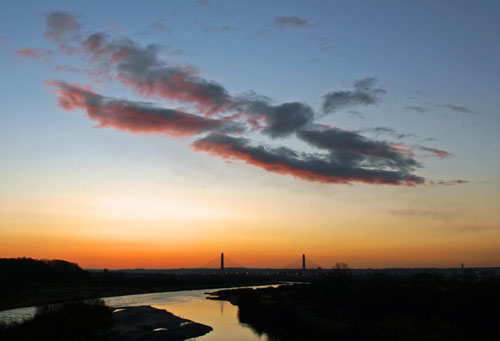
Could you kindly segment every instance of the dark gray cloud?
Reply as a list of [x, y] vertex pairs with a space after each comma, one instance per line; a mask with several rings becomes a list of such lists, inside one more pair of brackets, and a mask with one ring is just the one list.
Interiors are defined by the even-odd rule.
[[214, 32], [228, 32], [237, 30], [237, 28], [229, 25], [209, 25], [205, 23], [201, 23], [201, 25], [203, 32], [207, 33]]
[[278, 105], [273, 105], [269, 99], [263, 96], [259, 96], [254, 94], [250, 94], [233, 101], [234, 105], [233, 108], [248, 115], [258, 118], [263, 118], [265, 125], [262, 132], [274, 138], [287, 136], [295, 132], [299, 129], [311, 123], [314, 117], [314, 111], [307, 104], [296, 102], [285, 103]]
[[345, 111], [348, 113], [353, 117], [355, 117], [361, 119], [365, 119], [365, 117], [361, 112], [352, 110]]
[[390, 136], [397, 139], [401, 139], [411, 137], [417, 137], [413, 134], [408, 134], [402, 133], [392, 128], [386, 127], [376, 127], [374, 128], [366, 128], [359, 131], [362, 132], [369, 132], [373, 133], [378, 136], [381, 135], [385, 135]]
[[413, 147], [420, 150], [424, 152], [428, 155], [440, 158], [449, 158], [454, 156], [453, 154], [446, 151], [434, 148], [422, 146], [423, 145], [417, 145]]
[[297, 137], [317, 148], [327, 150], [330, 155], [330, 159], [334, 160], [338, 164], [344, 164], [349, 166], [364, 167], [371, 169], [377, 168], [380, 169], [394, 169], [409, 174], [422, 165], [410, 156], [403, 153], [386, 142], [373, 140], [367, 138], [356, 132], [331, 127], [322, 129], [303, 129], [297, 132]]
[[198, 111], [209, 113], [221, 111], [230, 103], [230, 97], [225, 88], [216, 83], [197, 76], [195, 71], [190, 68], [182, 68], [166, 64], [158, 56], [162, 46], [151, 44], [143, 47], [128, 39], [112, 40], [102, 33], [96, 33], [88, 37], [82, 44], [86, 52], [90, 54], [92, 59], [104, 61], [106, 65], [114, 65], [118, 77], [123, 84], [131, 87], [142, 95], [151, 98], [162, 98], [196, 104]]
[[325, 52], [334, 48], [334, 47], [329, 41], [327, 37], [323, 36], [316, 36], [312, 38], [318, 43], [320, 53], [321, 52]]
[[418, 106], [406, 106], [405, 108], [409, 110], [414, 111], [420, 113], [424, 113], [428, 111], [428, 109], [424, 107]]
[[226, 16], [231, 15], [231, 11], [229, 10], [225, 7], [218, 5], [221, 2], [216, 2], [212, 3], [211, 1], [205, 0], [194, 0], [195, 4], [202, 9], [208, 11], [213, 11], [218, 12]]
[[418, 217], [431, 219], [442, 220], [448, 222], [453, 220], [458, 219], [457, 213], [453, 213], [446, 211], [439, 210], [423, 209], [394, 209], [389, 212], [399, 216], [405, 216]]
[[461, 184], [467, 184], [471, 182], [467, 180], [458, 179], [456, 180], [429, 180], [428, 179], [427, 184], [432, 185], [443, 185], [447, 186]]
[[314, 116], [312, 109], [306, 104], [298, 102], [293, 102], [289, 103], [285, 103], [275, 106], [268, 107], [263, 111], [267, 119], [268, 126], [262, 131], [273, 137], [283, 137], [292, 133], [311, 122]]
[[199, 6], [205, 9], [210, 9], [212, 6], [211, 2], [208, 0], [195, 0], [195, 3]]
[[281, 29], [294, 28], [309, 28], [313, 26], [307, 21], [309, 20], [305, 19], [295, 16], [278, 16], [280, 17], [275, 17], [272, 23], [276, 26]]
[[456, 112], [463, 113], [473, 113], [475, 112], [468, 108], [467, 107], [449, 104], [437, 104], [435, 105], [436, 107], [445, 108]]
[[60, 11], [56, 11], [50, 13], [45, 16], [46, 27], [45, 36], [55, 41], [59, 42], [63, 41], [67, 39], [73, 39], [78, 37], [79, 31], [81, 27], [75, 15], [71, 13], [67, 12]]
[[387, 93], [384, 89], [375, 87], [377, 82], [376, 78], [366, 78], [354, 82], [354, 90], [344, 91], [333, 91], [323, 96], [323, 102], [322, 109], [325, 114], [335, 112], [340, 109], [344, 109], [361, 105], [370, 105], [378, 103], [381, 95]]
[[204, 151], [213, 155], [227, 159], [239, 160], [274, 173], [287, 174], [308, 181], [324, 183], [343, 183], [362, 182], [374, 184], [413, 185], [422, 184], [425, 179], [411, 174], [403, 169], [392, 170], [380, 169], [361, 165], [358, 161], [348, 162], [341, 162], [335, 157], [306, 153], [298, 153], [286, 147], [280, 147], [252, 146], [248, 139], [219, 134], [211, 134], [204, 138], [196, 141], [192, 145], [195, 150]]
[[261, 28], [256, 31], [256, 36], [260, 38], [268, 37], [272, 37], [274, 35], [273, 31], [267, 28]]
[[464, 225], [460, 226], [457, 226], [453, 228], [456, 232], [466, 233], [481, 232], [489, 231], [499, 229], [500, 227], [499, 225]]
[[172, 29], [162, 20], [157, 20], [151, 24], [151, 29], [154, 31], [159, 31], [163, 33], [172, 33]]

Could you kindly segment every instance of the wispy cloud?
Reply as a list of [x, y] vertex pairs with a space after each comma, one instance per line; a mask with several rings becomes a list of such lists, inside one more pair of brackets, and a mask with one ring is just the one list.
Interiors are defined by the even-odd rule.
[[381, 135], [385, 135], [390, 136], [397, 139], [401, 139], [411, 137], [417, 137], [413, 134], [410, 134], [402, 133], [398, 131], [395, 129], [387, 127], [377, 127], [373, 128], [369, 128], [361, 129], [360, 132], [369, 132], [373, 133], [377, 136]]
[[419, 145], [418, 145], [414, 147], [424, 152], [428, 153], [428, 155], [434, 156], [440, 158], [449, 158], [454, 156], [453, 154], [440, 149], [427, 147]]
[[347, 110], [346, 112], [352, 116], [353, 117], [361, 119], [365, 119], [365, 117], [361, 112], [353, 110]]
[[272, 30], [268, 28], [261, 28], [256, 31], [256, 36], [260, 38], [268, 37], [272, 37], [274, 34]]
[[466, 233], [483, 232], [500, 229], [500, 225], [463, 225], [461, 226], [457, 226], [453, 228], [454, 231], [459, 232]]
[[212, 7], [212, 3], [208, 0], [195, 0], [195, 3], [199, 6], [203, 8], [208, 9]]
[[[435, 148], [428, 147], [417, 144], [411, 144], [409, 145], [401, 143], [394, 143], [394, 142], [390, 144], [400, 152], [413, 157], [435, 157], [443, 159], [450, 158], [454, 156], [453, 154], [446, 151]], [[455, 181], [461, 181], [460, 179]]]
[[23, 49], [17, 50], [16, 53], [21, 56], [27, 58], [37, 59], [41, 58], [45, 56], [45, 53], [41, 50], [37, 48], [25, 48]]
[[363, 105], [370, 105], [378, 103], [381, 96], [387, 92], [384, 89], [376, 87], [377, 80], [371, 77], [356, 81], [353, 85], [355, 90], [339, 91], [333, 91], [324, 95], [322, 107], [324, 113], [332, 113], [342, 109]]
[[471, 181], [458, 179], [459, 180], [429, 180], [426, 182], [430, 185], [443, 185], [447, 186], [461, 184], [467, 184]]
[[215, 32], [225, 32], [236, 31], [237, 29], [238, 28], [228, 25], [209, 25], [205, 23], [201, 23], [202, 30], [206, 33]]
[[428, 109], [424, 107], [420, 106], [406, 106], [405, 108], [409, 110], [414, 111], [420, 113], [424, 113], [428, 111]]
[[273, 21], [272, 22], [273, 25], [281, 29], [296, 28], [309, 28], [313, 26], [307, 19], [302, 18], [295, 16], [278, 16], [280, 17], [275, 17]]
[[436, 104], [435, 106], [437, 107], [444, 108], [460, 113], [475, 113], [472, 110], [464, 106], [455, 105], [449, 104]]
[[155, 31], [166, 33], [172, 33], [172, 29], [162, 20], [157, 20], [151, 24], [151, 28], [154, 32]]
[[[227, 8], [222, 6], [218, 5], [214, 5], [214, 3], [208, 0], [195, 0], [194, 3], [200, 8], [204, 10], [211, 11], [217, 11], [224, 14], [225, 15], [230, 15], [231, 13]], [[214, 2], [216, 3], [218, 4], [218, 2]]]
[[46, 26], [45, 37], [49, 38], [56, 42], [60, 42], [69, 39], [78, 38], [80, 31], [81, 26], [77, 18], [76, 14], [71, 13], [67, 12], [56, 11], [50, 13], [45, 16]]
[[457, 213], [453, 213], [448, 211], [440, 210], [425, 209], [413, 208], [408, 209], [395, 209], [388, 211], [391, 213], [398, 216], [407, 216], [423, 218], [431, 219], [444, 220], [442, 221], [450, 222], [457, 219]]
[[325, 52], [334, 48], [334, 47], [330, 42], [327, 37], [321, 36], [315, 36], [314, 35], [313, 40], [317, 42], [319, 47], [319, 52]]

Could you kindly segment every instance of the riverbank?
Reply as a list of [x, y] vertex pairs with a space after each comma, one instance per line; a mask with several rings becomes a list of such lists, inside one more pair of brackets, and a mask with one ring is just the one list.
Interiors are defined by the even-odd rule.
[[210, 299], [227, 300], [239, 308], [239, 321], [250, 326], [258, 333], [265, 333], [275, 340], [322, 340], [333, 339], [337, 340], [370, 339], [404, 340], [497, 340], [500, 333], [500, 278], [472, 278], [456, 277], [450, 278], [429, 274], [423, 274], [412, 276], [356, 276], [340, 275], [333, 278], [319, 280], [307, 285], [282, 286], [277, 288], [221, 290], [211, 294]]
[[183, 340], [190, 339], [204, 335], [212, 331], [212, 327], [179, 317], [165, 310], [154, 308], [148, 305], [117, 307], [107, 306], [101, 299], [85, 301], [73, 302], [38, 307], [36, 313], [33, 317], [22, 322], [7, 324], [0, 324], [0, 339], [7, 341], [30, 340], [92, 340], [113, 341], [123, 340], [127, 341], [142, 340], [148, 341], [161, 340]]
[[110, 340], [121, 340], [125, 341], [142, 340], [146, 341], [165, 340], [186, 340], [204, 335], [212, 331], [212, 327], [185, 319], [179, 317], [165, 310], [154, 308], [150, 306], [135, 306], [133, 307], [115, 307], [113, 314], [114, 325], [111, 331], [111, 336]]
[[164, 292], [174, 292], [179, 291], [204, 289], [208, 290], [218, 288], [229, 288], [245, 286], [252, 286], [277, 284], [279, 281], [266, 281], [238, 282], [227, 283], [199, 284], [188, 284], [172, 286], [163, 286], [146, 288], [126, 287], [101, 287], [97, 286], [79, 287], [67, 287], [45, 288], [21, 291], [7, 295], [2, 295], [0, 302], [0, 311], [28, 307], [72, 301], [91, 299], [105, 297]]

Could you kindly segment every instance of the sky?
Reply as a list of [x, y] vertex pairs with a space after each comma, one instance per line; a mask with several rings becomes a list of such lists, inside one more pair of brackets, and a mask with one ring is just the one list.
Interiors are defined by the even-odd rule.
[[328, 268], [341, 261], [354, 268], [427, 267], [500, 266], [500, 133], [500, 40], [500, 4], [496, 1], [200, 1], [85, 1], [0, 1], [0, 100], [0, 257], [27, 257], [69, 260], [87, 268], [170, 268], [203, 266], [224, 252], [227, 257], [246, 267], [283, 267], [296, 261], [304, 254], [316, 265]]

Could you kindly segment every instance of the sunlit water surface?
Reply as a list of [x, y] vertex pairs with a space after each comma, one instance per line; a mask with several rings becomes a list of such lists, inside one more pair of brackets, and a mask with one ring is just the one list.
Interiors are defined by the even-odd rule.
[[[239, 322], [238, 317], [238, 308], [227, 301], [206, 300], [206, 292], [212, 292], [221, 289], [204, 289], [200, 290], [196, 290], [130, 295], [103, 298], [108, 306], [125, 306], [148, 305], [157, 308], [166, 310], [178, 316], [213, 327], [213, 331], [203, 336], [193, 339], [194, 340], [267, 340], [267, 335], [259, 335], [252, 329], [248, 326]], [[35, 312], [35, 307], [28, 307], [3, 311], [0, 311], [0, 321], [6, 322], [15, 321], [21, 321], [32, 317]]]

